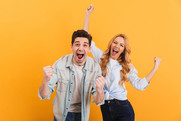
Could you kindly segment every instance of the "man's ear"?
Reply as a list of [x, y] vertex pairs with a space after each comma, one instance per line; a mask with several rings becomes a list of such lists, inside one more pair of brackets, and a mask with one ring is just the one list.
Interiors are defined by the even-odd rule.
[[71, 52], [72, 50], [72, 44], [71, 46]]
[[91, 52], [92, 47], [90, 45], [88, 53], [89, 52]]

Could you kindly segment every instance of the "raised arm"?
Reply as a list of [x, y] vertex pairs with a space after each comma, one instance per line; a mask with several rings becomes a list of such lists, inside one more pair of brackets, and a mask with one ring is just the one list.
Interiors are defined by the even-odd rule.
[[160, 58], [156, 57], [155, 56], [154, 63], [154, 67], [153, 68], [150, 72], [145, 78], [146, 78], [147, 82], [151, 82], [150, 81], [157, 70], [160, 64], [161, 60]]
[[133, 86], [134, 87], [139, 90], [144, 90], [149, 84], [151, 79], [155, 73], [158, 68], [161, 61], [162, 60], [156, 57], [155, 60], [154, 64], [155, 63], [154, 67], [146, 77], [142, 79], [138, 77], [138, 73], [136, 69], [135, 69], [133, 65], [129, 65], [131, 66], [131, 70], [127, 75], [130, 82]]
[[43, 72], [44, 76], [43, 80], [38, 92], [38, 97], [39, 95], [40, 99], [49, 99], [52, 92], [53, 93], [55, 91], [54, 87], [56, 86], [57, 78], [56, 70], [55, 67], [55, 63], [53, 67], [51, 66], [47, 66], [43, 68]]
[[86, 10], [84, 22], [83, 29], [88, 32], [89, 32], [89, 23], [90, 15], [93, 11], [94, 10], [94, 6], [91, 4]]
[[[84, 22], [83, 29], [88, 32], [89, 32], [89, 23], [90, 15], [93, 11], [94, 10], [94, 6], [92, 5], [90, 5], [86, 10]], [[102, 49], [101, 51], [98, 47], [96, 47], [94, 42], [92, 40], [91, 47], [91, 52], [94, 58], [97, 62], [100, 62], [100, 58], [102, 57], [103, 53]]]
[[106, 93], [104, 89], [104, 86], [106, 82], [105, 78], [102, 76], [101, 75], [102, 72], [100, 67], [97, 63], [98, 67], [98, 69], [96, 70], [98, 70], [96, 74], [97, 75], [96, 78], [95, 82], [93, 83], [93, 87], [91, 91], [91, 92], [93, 95], [93, 102], [94, 102], [98, 105], [102, 105], [104, 103], [105, 95], [104, 94]]
[[43, 68], [43, 70], [44, 76], [43, 81], [39, 89], [40, 96], [43, 98], [48, 97], [49, 93], [49, 91], [48, 82], [49, 82], [51, 77], [53, 74], [53, 67], [49, 66], [47, 66]]

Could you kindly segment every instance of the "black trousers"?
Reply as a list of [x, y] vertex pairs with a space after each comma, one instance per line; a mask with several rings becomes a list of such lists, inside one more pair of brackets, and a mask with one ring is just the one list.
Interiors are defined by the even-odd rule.
[[134, 121], [134, 111], [129, 101], [127, 100], [123, 101], [114, 99], [114, 100], [105, 101], [105, 104], [103, 105], [101, 105], [101, 109], [103, 117], [103, 121]]

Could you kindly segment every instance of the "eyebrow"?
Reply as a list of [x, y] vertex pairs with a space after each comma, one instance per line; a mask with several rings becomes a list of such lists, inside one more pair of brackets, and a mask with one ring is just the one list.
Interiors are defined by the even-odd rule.
[[84, 42], [84, 44], [90, 44], [88, 42]]
[[[118, 43], [115, 39], [114, 42], [117, 42]], [[124, 43], [119, 43], [122, 44], [124, 45]]]
[[[80, 43], [80, 41], [76, 41], [73, 43]], [[88, 42], [84, 42], [84, 44], [90, 44]]]

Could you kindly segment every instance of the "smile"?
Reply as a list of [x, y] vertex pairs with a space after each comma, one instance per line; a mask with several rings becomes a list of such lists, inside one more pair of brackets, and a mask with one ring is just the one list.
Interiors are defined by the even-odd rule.
[[114, 49], [112, 51], [112, 55], [114, 56], [120, 51], [118, 51]]
[[113, 52], [118, 53], [118, 51], [114, 49], [113, 48]]
[[84, 54], [81, 54], [77, 53], [77, 55], [78, 59], [82, 59], [84, 56]]

